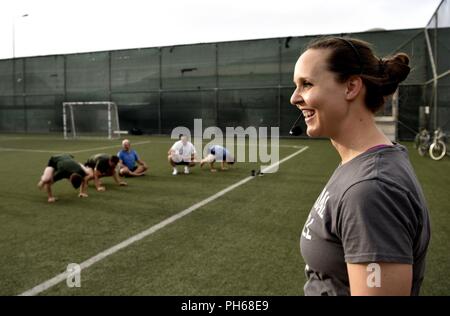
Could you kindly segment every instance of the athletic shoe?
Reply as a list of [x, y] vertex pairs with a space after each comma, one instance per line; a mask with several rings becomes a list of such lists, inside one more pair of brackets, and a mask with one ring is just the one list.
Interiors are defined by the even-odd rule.
[[178, 171], [177, 173], [177, 169], [174, 169], [172, 173], [172, 175], [175, 175], [173, 176], [177, 175]]
[[186, 165], [184, 168], [184, 172], [185, 174], [189, 174], [189, 169]]

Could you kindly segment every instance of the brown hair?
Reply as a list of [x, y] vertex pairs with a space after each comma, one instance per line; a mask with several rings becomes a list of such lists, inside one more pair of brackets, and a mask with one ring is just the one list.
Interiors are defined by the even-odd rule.
[[118, 156], [117, 155], [113, 155], [112, 157], [111, 155], [111, 161], [112, 163], [117, 164], [119, 161], [120, 160]]
[[82, 176], [76, 173], [72, 173], [69, 179], [72, 185], [75, 189], [78, 189], [80, 187], [83, 180]]
[[404, 53], [398, 53], [393, 56], [380, 59], [375, 56], [369, 43], [358, 39], [338, 37], [327, 37], [317, 39], [308, 45], [307, 49], [330, 49], [332, 52], [329, 57], [328, 62], [328, 69], [337, 75], [338, 82], [345, 82], [350, 76], [355, 75], [360, 76], [366, 88], [365, 103], [368, 109], [374, 113], [378, 111], [383, 105], [385, 101], [385, 97], [393, 94], [396, 90], [400, 82], [404, 81], [410, 72], [409, 61], [408, 55]]

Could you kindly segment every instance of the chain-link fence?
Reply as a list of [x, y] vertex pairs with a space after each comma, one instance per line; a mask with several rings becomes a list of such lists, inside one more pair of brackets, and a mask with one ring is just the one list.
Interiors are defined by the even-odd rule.
[[425, 34], [430, 68], [427, 79], [424, 85], [424, 106], [429, 106], [430, 112], [427, 129], [431, 129], [442, 128], [448, 134], [450, 131], [450, 60], [450, 0], [443, 0], [433, 15], [425, 29]]
[[[223, 128], [227, 126], [258, 127], [280, 126], [280, 135], [286, 135], [300, 112], [288, 102], [294, 89], [292, 81], [294, 65], [304, 48], [314, 37], [306, 36], [177, 46], [24, 58], [0, 60], [0, 132], [22, 132], [35, 133], [62, 132], [62, 103], [73, 101], [112, 101], [118, 104], [121, 130], [136, 128], [151, 134], [167, 134], [176, 126], [193, 127], [193, 119], [203, 118], [203, 126], [216, 126]], [[431, 79], [428, 52], [423, 29], [380, 31], [337, 35], [347, 35], [371, 42], [379, 56], [385, 56], [397, 51], [404, 51], [410, 55], [413, 70], [407, 80], [400, 88], [398, 137], [412, 139], [415, 131], [419, 129], [419, 108], [427, 104], [428, 96], [424, 97], [424, 82]], [[450, 61], [443, 56], [448, 56], [448, 27], [437, 31], [436, 40], [441, 63], [437, 69], [445, 69]], [[449, 97], [448, 76], [439, 80], [439, 104], [444, 104]], [[392, 115], [392, 108], [387, 106], [383, 115]]]

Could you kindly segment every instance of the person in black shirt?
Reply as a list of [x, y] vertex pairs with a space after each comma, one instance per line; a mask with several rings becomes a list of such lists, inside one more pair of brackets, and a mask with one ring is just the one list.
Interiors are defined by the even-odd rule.
[[52, 184], [62, 179], [67, 179], [71, 182], [72, 186], [76, 189], [80, 188], [79, 197], [87, 197], [87, 185], [88, 179], [92, 176], [92, 172], [87, 168], [73, 159], [74, 157], [68, 154], [60, 154], [51, 156], [38, 184], [39, 189], [43, 189], [45, 186], [48, 196], [48, 202], [52, 203], [57, 199], [53, 196], [51, 188]]
[[117, 172], [117, 165], [119, 161], [119, 157], [115, 155], [111, 156], [107, 154], [95, 154], [89, 158], [85, 164], [91, 171], [92, 176], [88, 180], [94, 179], [94, 183], [96, 187], [97, 191], [105, 191], [106, 188], [103, 186], [100, 180], [101, 177], [112, 176], [114, 180], [118, 185], [126, 187], [127, 183], [121, 180]]

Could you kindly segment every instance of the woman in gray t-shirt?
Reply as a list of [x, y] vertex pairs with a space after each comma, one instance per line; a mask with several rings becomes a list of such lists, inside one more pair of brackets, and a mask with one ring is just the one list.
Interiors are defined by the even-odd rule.
[[290, 102], [302, 111], [307, 127], [307, 134], [311, 137], [329, 137], [341, 158], [341, 163], [335, 171], [315, 203], [303, 228], [300, 241], [301, 251], [306, 264], [305, 269], [307, 280], [304, 289], [306, 295], [418, 295], [425, 271], [425, 259], [430, 237], [430, 227], [427, 207], [422, 190], [409, 161], [406, 149], [401, 145], [391, 142], [376, 126], [374, 115], [384, 104], [385, 98], [393, 94], [401, 81], [405, 80], [410, 71], [408, 55], [401, 53], [385, 59], [377, 59], [367, 42], [350, 38], [328, 37], [312, 42], [296, 63], [294, 77], [296, 88]]

